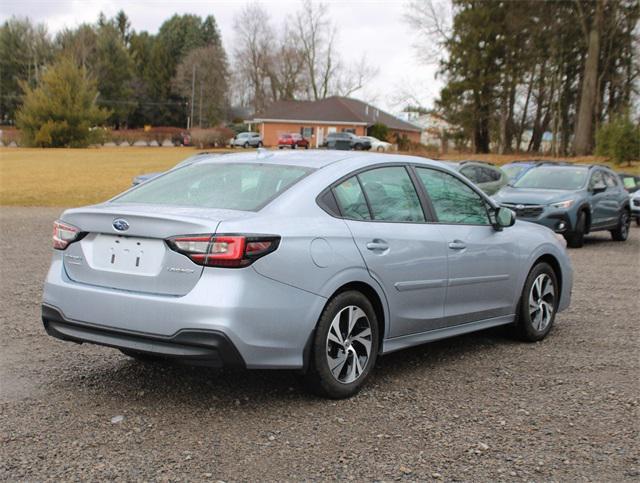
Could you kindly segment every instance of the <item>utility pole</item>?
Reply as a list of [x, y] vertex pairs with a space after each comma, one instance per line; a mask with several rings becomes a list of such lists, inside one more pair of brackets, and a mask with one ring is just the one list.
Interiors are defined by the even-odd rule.
[[194, 109], [194, 105], [195, 85], [196, 65], [194, 62], [192, 72], [192, 85], [191, 106], [191, 110], [189, 127], [193, 127]]

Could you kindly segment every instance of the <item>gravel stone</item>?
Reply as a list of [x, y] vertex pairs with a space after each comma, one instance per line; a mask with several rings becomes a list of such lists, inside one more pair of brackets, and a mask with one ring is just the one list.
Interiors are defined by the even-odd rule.
[[[607, 232], [587, 236], [585, 248], [569, 251], [576, 273], [571, 309], [560, 314], [549, 337], [536, 344], [519, 343], [497, 329], [428, 344], [379, 358], [373, 378], [354, 399], [339, 401], [321, 400], [304, 392], [293, 373], [282, 371], [234, 371], [136, 362], [114, 349], [59, 341], [45, 335], [40, 319], [41, 289], [50, 259], [51, 224], [62, 209], [1, 207], [0, 214], [0, 294], [0, 481], [118, 480], [209, 481], [367, 480], [524, 481], [637, 481], [640, 474], [639, 355], [640, 229], [633, 225], [628, 242], [613, 242]], [[112, 424], [113, 417], [125, 417], [120, 423]]]

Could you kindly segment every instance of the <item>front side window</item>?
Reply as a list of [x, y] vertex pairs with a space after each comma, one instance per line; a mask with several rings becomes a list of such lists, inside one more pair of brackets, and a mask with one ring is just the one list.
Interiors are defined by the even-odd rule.
[[595, 171], [591, 177], [589, 183], [589, 190], [593, 190], [596, 186], [603, 185], [604, 185], [604, 181], [603, 174], [601, 171]]
[[419, 222], [426, 221], [418, 196], [408, 173], [403, 166], [390, 167], [373, 169], [360, 174], [358, 176], [363, 186], [370, 205], [373, 219], [377, 220], [397, 222]]
[[416, 168], [416, 171], [430, 198], [439, 222], [450, 224], [475, 224], [490, 225], [486, 202], [483, 198], [463, 182], [451, 175], [437, 170], [426, 168]]
[[370, 219], [370, 214], [367, 206], [366, 201], [359, 182], [355, 175], [340, 184], [333, 189], [342, 215], [346, 218], [358, 220], [366, 220]]
[[495, 182], [499, 180], [501, 176], [500, 172], [494, 169], [485, 167], [480, 167], [482, 182]]
[[157, 205], [170, 205], [251, 211], [256, 211], [314, 170], [298, 166], [259, 164], [205, 162], [190, 165], [177, 169], [141, 185], [113, 200], [113, 203], [141, 203]]

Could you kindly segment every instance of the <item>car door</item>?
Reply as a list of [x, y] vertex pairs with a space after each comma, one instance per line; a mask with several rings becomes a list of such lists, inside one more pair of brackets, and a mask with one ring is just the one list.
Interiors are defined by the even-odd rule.
[[441, 327], [442, 323], [446, 289], [447, 257], [444, 240], [437, 226], [426, 222], [429, 215], [425, 215], [409, 171], [402, 165], [374, 168], [361, 172], [338, 184], [334, 189], [337, 202], [370, 274], [382, 287], [386, 296], [391, 316], [387, 337], [394, 337], [417, 333]]
[[605, 171], [604, 174], [605, 184], [607, 185], [605, 201], [606, 199], [606, 210], [607, 218], [606, 222], [608, 226], [617, 225], [620, 214], [623, 204], [627, 201], [628, 195], [622, 186], [617, 175]]
[[489, 204], [486, 199], [460, 178], [442, 170], [416, 166], [415, 171], [424, 188], [432, 206], [438, 226], [446, 242], [448, 266], [447, 289], [444, 310], [445, 323], [449, 326], [514, 314], [513, 303], [516, 297], [519, 253], [518, 243], [512, 230], [497, 231], [491, 223], [488, 211]]
[[604, 171], [597, 169], [593, 171], [589, 180], [588, 189], [590, 193], [591, 209], [591, 225], [593, 228], [597, 228], [607, 225], [609, 217], [608, 198], [611, 193], [607, 193], [607, 189], [604, 176]]

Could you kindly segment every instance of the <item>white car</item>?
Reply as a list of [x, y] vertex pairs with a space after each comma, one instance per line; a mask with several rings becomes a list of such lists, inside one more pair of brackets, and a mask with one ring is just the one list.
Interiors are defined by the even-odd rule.
[[362, 138], [368, 140], [371, 144], [371, 151], [383, 152], [384, 151], [391, 151], [393, 144], [383, 141], [371, 136], [362, 136]]

